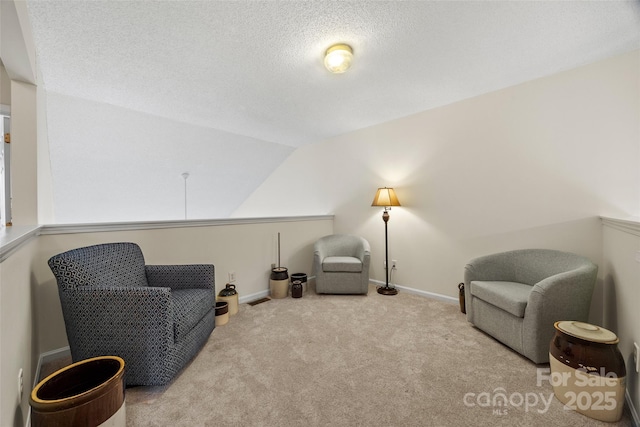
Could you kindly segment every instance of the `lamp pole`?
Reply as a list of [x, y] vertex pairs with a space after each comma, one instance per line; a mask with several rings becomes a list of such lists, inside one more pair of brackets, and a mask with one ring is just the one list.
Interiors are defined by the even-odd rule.
[[377, 292], [383, 295], [396, 295], [398, 292], [396, 288], [389, 286], [389, 273], [388, 250], [388, 222], [390, 217], [386, 206], [382, 218], [385, 224], [385, 265], [386, 285], [383, 287], [378, 287]]
[[381, 286], [377, 288], [377, 292], [384, 295], [395, 295], [399, 292], [396, 288], [389, 285], [389, 273], [388, 250], [388, 222], [390, 217], [388, 212], [391, 208], [391, 206], [401, 206], [393, 188], [385, 187], [380, 187], [377, 191], [371, 206], [379, 206], [384, 207], [384, 210], [382, 218], [385, 224], [385, 286]]

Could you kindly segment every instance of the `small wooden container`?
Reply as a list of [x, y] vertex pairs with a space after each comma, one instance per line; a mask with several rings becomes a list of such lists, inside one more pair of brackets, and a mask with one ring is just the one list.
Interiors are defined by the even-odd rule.
[[222, 326], [228, 323], [229, 319], [229, 304], [225, 301], [217, 301], [215, 304], [215, 326]]

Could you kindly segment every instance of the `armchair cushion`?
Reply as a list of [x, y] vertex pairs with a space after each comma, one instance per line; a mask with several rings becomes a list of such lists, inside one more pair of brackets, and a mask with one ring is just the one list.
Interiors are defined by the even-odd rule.
[[516, 282], [496, 281], [472, 281], [470, 290], [471, 294], [486, 302], [506, 311], [511, 314], [520, 318], [524, 317], [528, 299], [532, 290], [532, 286]]
[[322, 267], [323, 271], [328, 272], [330, 271], [335, 272], [362, 272], [362, 262], [359, 258], [344, 256], [329, 256], [324, 259], [322, 263]]

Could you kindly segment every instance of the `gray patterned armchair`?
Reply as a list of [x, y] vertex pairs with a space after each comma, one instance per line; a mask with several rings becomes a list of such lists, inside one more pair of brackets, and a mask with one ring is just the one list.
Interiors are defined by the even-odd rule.
[[140, 247], [133, 243], [110, 243], [76, 249], [51, 257], [48, 263], [57, 280], [64, 319], [73, 362], [101, 355], [118, 355], [126, 361], [126, 385], [159, 385], [168, 383], [181, 368], [194, 357], [205, 343], [215, 326], [215, 278], [213, 265], [146, 265]]

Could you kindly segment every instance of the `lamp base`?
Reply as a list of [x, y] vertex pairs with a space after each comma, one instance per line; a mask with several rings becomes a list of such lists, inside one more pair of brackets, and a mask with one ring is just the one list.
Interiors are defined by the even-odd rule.
[[394, 287], [386, 286], [382, 286], [377, 288], [377, 292], [380, 294], [385, 295], [396, 295], [398, 294], [398, 290]]

